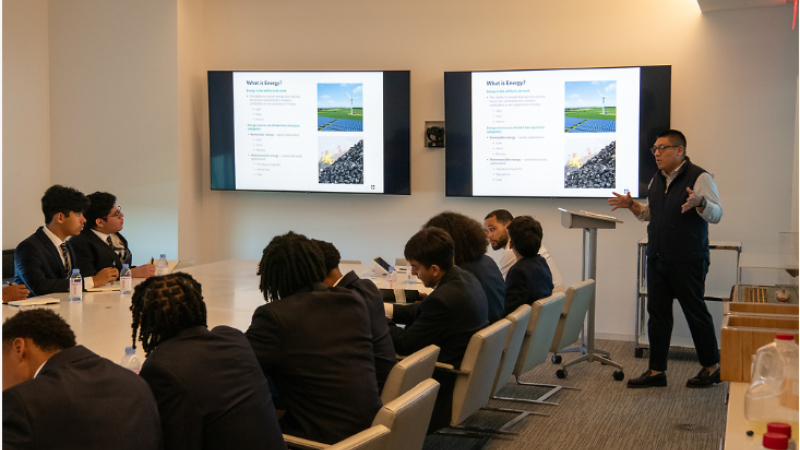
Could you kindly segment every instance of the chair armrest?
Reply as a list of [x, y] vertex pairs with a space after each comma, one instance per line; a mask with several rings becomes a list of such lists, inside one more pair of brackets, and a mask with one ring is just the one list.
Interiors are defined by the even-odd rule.
[[443, 372], [447, 372], [462, 375], [469, 375], [470, 372], [467, 372], [455, 369], [452, 365], [439, 362], [436, 362], [435, 369]]
[[321, 443], [314, 441], [309, 440], [294, 436], [283, 434], [283, 437], [286, 443], [288, 448], [304, 450], [318, 450], [330, 447], [330, 445]]

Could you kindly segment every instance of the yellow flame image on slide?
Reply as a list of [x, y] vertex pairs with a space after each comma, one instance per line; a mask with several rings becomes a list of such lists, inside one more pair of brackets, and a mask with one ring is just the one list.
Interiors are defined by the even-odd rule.
[[325, 152], [327, 153], [321, 158], [321, 162], [328, 165], [332, 165], [334, 162], [329, 152]]
[[568, 164], [571, 167], [579, 168], [582, 167], [583, 163], [581, 162], [581, 158], [575, 153], [573, 153], [573, 158], [569, 159]]

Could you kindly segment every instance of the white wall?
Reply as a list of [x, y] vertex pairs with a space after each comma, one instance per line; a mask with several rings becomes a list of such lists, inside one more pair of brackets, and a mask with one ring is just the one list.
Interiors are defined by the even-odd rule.
[[[769, 251], [777, 246], [777, 233], [792, 227], [792, 181], [796, 150], [797, 32], [791, 31], [791, 6], [701, 14], [695, 0], [556, 2], [509, 0], [490, 3], [458, 0], [387, 2], [361, 0], [273, 2], [258, 0], [151, 0], [132, 3], [76, 0], [50, 2], [50, 60], [53, 182], [64, 182], [90, 192], [99, 188], [117, 193], [128, 217], [125, 230], [138, 256], [174, 245], [182, 259], [200, 263], [232, 258], [257, 258], [272, 236], [292, 230], [335, 242], [346, 259], [401, 256], [405, 241], [431, 216], [447, 208], [481, 219], [489, 210], [504, 207], [516, 214], [533, 214], [544, 224], [546, 242], [568, 284], [580, 279], [581, 231], [561, 228], [557, 207], [608, 212], [605, 200], [506, 199], [444, 198], [444, 151], [423, 148], [424, 121], [444, 119], [443, 71], [666, 64], [673, 65], [672, 125], [688, 134], [690, 157], [716, 175], [725, 211], [722, 223], [711, 227], [711, 240], [742, 240], [746, 251]], [[210, 192], [205, 70], [411, 70], [412, 193], [411, 197], [321, 194]], [[629, 336], [633, 334], [636, 242], [645, 235], [645, 228], [625, 212], [617, 215], [626, 222], [615, 231], [599, 232], [597, 332], [602, 336]]]
[[40, 205], [41, 196], [50, 184], [50, 136], [49, 57], [47, 0], [5, 0], [3, 4], [3, 140], [2, 176], [3, 186], [2, 244], [4, 249], [14, 248], [22, 240], [29, 236], [39, 226], [45, 224]]
[[163, 252], [172, 260], [178, 254], [178, 158], [177, 3], [160, 0], [144, 0], [133, 2], [110, 2], [103, 0], [72, 0], [67, 2], [53, 1], [49, 2], [50, 31], [51, 182], [73, 186], [87, 194], [100, 190], [115, 194], [125, 216], [124, 234], [132, 244], [135, 265]]

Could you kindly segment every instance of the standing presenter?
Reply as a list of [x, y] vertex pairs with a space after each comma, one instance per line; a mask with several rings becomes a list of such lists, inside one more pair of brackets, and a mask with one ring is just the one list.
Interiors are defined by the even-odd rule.
[[662, 387], [667, 385], [666, 368], [673, 324], [672, 301], [677, 298], [687, 320], [702, 369], [697, 375], [687, 381], [686, 386], [692, 388], [706, 388], [720, 382], [719, 355], [713, 320], [704, 302], [704, 286], [710, 260], [708, 234], [708, 223], [719, 223], [723, 213], [714, 179], [702, 168], [692, 163], [686, 155], [686, 138], [680, 131], [669, 130], [659, 134], [652, 151], [659, 170], [649, 183], [646, 205], [633, 200], [629, 194], [623, 195], [616, 193], [608, 201], [613, 210], [627, 208], [641, 221], [648, 221], [647, 265], [649, 362], [649, 369], [638, 378], [630, 379], [626, 385], [630, 388]]

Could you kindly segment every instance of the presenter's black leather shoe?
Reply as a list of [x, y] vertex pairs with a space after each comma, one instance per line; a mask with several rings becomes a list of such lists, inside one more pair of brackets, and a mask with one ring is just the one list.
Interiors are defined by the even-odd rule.
[[704, 368], [695, 376], [687, 381], [686, 386], [690, 388], [705, 388], [710, 387], [721, 382], [720, 375], [720, 369], [718, 368], [712, 373]]
[[648, 370], [639, 377], [628, 380], [627, 385], [628, 388], [637, 388], [660, 387], [666, 387], [667, 385], [666, 373], [662, 372], [658, 374], [652, 375], [650, 370]]

